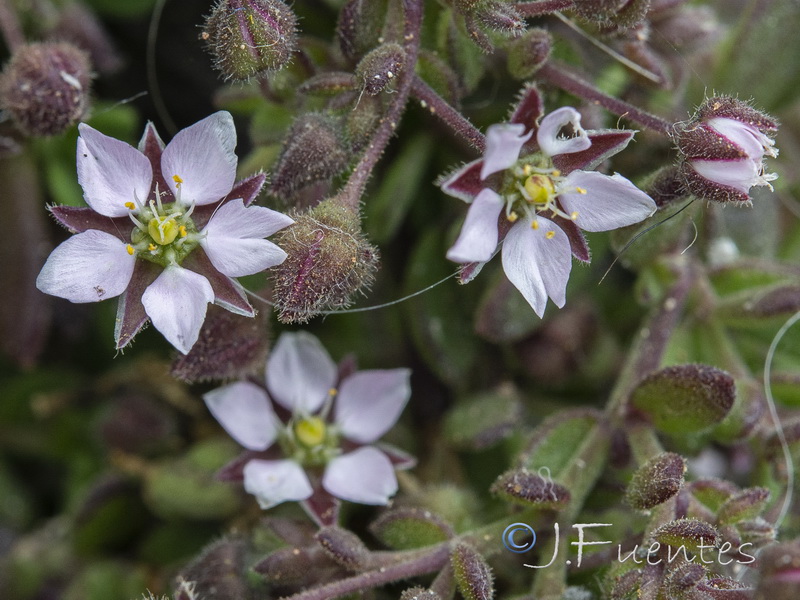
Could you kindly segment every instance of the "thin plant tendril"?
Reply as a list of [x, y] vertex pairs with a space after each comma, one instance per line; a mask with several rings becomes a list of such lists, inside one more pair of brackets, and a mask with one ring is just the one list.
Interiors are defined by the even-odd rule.
[[152, 96], [156, 111], [168, 130], [173, 135], [177, 132], [177, 128], [164, 102], [159, 85], [156, 69], [156, 40], [161, 18], [166, 0], [158, 0], [154, 6], [148, 30], [148, 37], [146, 51], [146, 63], [148, 84]]

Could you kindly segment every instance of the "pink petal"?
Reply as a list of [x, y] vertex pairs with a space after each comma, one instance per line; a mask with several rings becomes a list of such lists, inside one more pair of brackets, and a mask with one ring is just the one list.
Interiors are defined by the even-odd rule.
[[178, 176], [182, 181], [180, 185], [180, 194], [181, 202], [187, 205], [193, 203], [202, 205], [218, 201], [227, 195], [231, 190], [235, 180], [237, 160], [234, 150], [236, 143], [236, 131], [231, 115], [224, 111], [220, 111], [179, 132], [163, 151], [161, 162], [163, 175], [172, 192], [178, 196], [177, 183], [173, 177]]
[[[584, 230], [593, 232], [610, 230], [640, 222], [653, 214], [657, 210], [653, 200], [631, 182], [619, 174], [608, 176], [597, 172], [573, 171], [559, 187], [558, 201], [567, 214], [577, 213], [574, 222]], [[586, 193], [578, 192], [579, 188]]]
[[487, 129], [486, 138], [486, 149], [480, 176], [481, 180], [496, 172], [506, 169], [514, 165], [518, 159], [521, 148], [533, 135], [532, 131], [525, 134], [526, 126], [519, 124], [500, 124], [491, 126]]
[[370, 370], [357, 372], [344, 380], [340, 386], [335, 406], [334, 420], [346, 437], [358, 443], [370, 443], [384, 435], [396, 422], [403, 410], [411, 394], [409, 379], [410, 369], [393, 369], [391, 370]]
[[253, 383], [241, 381], [227, 385], [204, 394], [203, 398], [210, 412], [234, 440], [249, 450], [265, 450], [275, 441], [280, 425], [265, 391]]
[[299, 464], [290, 460], [267, 461], [263, 460], [251, 460], [244, 468], [244, 487], [247, 492], [255, 496], [263, 509], [267, 509], [286, 501], [298, 501], [307, 499], [312, 495], [313, 490], [306, 474]]
[[330, 461], [324, 472], [322, 484], [327, 491], [336, 497], [356, 503], [375, 505], [384, 505], [388, 503], [391, 496], [397, 492], [398, 486], [391, 462], [385, 455], [374, 447], [366, 446], [344, 455], [337, 457]]
[[692, 160], [688, 163], [700, 176], [712, 182], [731, 187], [747, 195], [752, 186], [759, 182], [759, 166], [751, 160], [747, 159], [739, 160]]
[[235, 277], [254, 274], [281, 263], [286, 259], [286, 253], [272, 242], [262, 239], [294, 223], [292, 219], [276, 211], [262, 207], [245, 207], [241, 198], [222, 205], [203, 230], [206, 236], [201, 240], [201, 244], [212, 263], [220, 272], [231, 277]]
[[708, 120], [707, 124], [718, 133], [742, 149], [750, 158], [754, 158], [760, 161], [763, 157], [765, 150], [774, 144], [772, 140], [762, 133], [756, 128], [740, 121], [729, 118], [717, 117]]
[[[521, 292], [538, 316], [543, 317], [548, 295], [559, 308], [564, 305], [567, 284], [571, 267], [571, 250], [567, 235], [551, 221], [538, 216], [539, 229], [533, 229], [527, 220], [517, 223], [509, 232], [505, 239], [502, 250], [502, 261], [505, 273], [513, 285]], [[555, 232], [552, 238], [546, 237], [549, 231]]]
[[210, 284], [206, 278], [187, 269], [174, 265], [166, 268], [158, 278], [147, 288], [142, 297], [142, 303], [155, 328], [177, 349], [186, 355], [197, 340], [206, 314], [207, 304], [214, 301], [214, 294]]
[[[549, 156], [578, 152], [588, 149], [592, 144], [585, 130], [580, 126], [581, 114], [572, 107], [563, 107], [550, 113], [543, 118], [537, 133], [537, 141], [542, 151]], [[568, 125], [572, 126], [574, 137], [560, 137], [559, 132]]]
[[137, 200], [145, 202], [149, 194], [153, 176], [151, 166], [147, 158], [140, 152], [128, 144], [105, 135], [83, 123], [79, 125], [80, 136], [77, 143], [77, 162], [78, 180], [83, 190], [86, 202], [95, 211], [105, 216], [112, 217], [126, 216], [131, 212], [124, 204]]
[[498, 241], [498, 218], [504, 206], [502, 198], [496, 193], [489, 189], [484, 189], [470, 206], [459, 236], [455, 243], [447, 252], [447, 258], [455, 262], [463, 263], [488, 261], [495, 251]]
[[135, 263], [135, 256], [128, 254], [127, 245], [114, 236], [97, 230], [89, 230], [73, 236], [61, 244], [51, 253], [36, 280], [36, 286], [42, 292], [78, 303], [94, 302], [118, 296], [124, 292], [130, 281]]
[[285, 333], [281, 335], [271, 352], [267, 362], [266, 375], [267, 386], [272, 398], [290, 411], [299, 411], [313, 414], [319, 410], [336, 383], [337, 377], [337, 367], [317, 338], [308, 333], [300, 331], [292, 333]]

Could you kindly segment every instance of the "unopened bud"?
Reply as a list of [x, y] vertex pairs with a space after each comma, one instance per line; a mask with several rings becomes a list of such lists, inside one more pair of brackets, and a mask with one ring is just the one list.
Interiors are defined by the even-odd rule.
[[358, 536], [347, 530], [335, 527], [325, 527], [319, 530], [315, 537], [329, 557], [349, 570], [356, 571], [366, 567], [370, 558], [370, 552]]
[[680, 166], [687, 188], [698, 197], [719, 202], [750, 202], [749, 190], [753, 186], [768, 186], [778, 176], [765, 172], [764, 156], [778, 156], [772, 139], [777, 129], [777, 122], [743, 102], [731, 97], [720, 96], [708, 99], [689, 122], [680, 124], [676, 133], [676, 141], [682, 156]]
[[699, 584], [705, 580], [706, 574], [706, 569], [702, 564], [691, 562], [686, 562], [678, 565], [668, 571], [663, 581], [662, 588], [667, 598], [683, 598], [687, 597], [687, 592], [696, 588]]
[[483, 26], [487, 31], [516, 36], [521, 35], [526, 29], [525, 20], [513, 6], [512, 4], [500, 1], [488, 0], [477, 5], [474, 10], [474, 14], [477, 22]]
[[269, 192], [287, 201], [299, 190], [313, 184], [328, 180], [343, 170], [347, 165], [349, 156], [342, 138], [341, 123], [335, 118], [321, 113], [308, 113], [298, 117], [287, 133], [281, 154], [273, 173]]
[[736, 523], [743, 521], [750, 520], [760, 515], [765, 508], [770, 496], [770, 492], [766, 488], [760, 487], [755, 487], [751, 488], [747, 488], [729, 498], [720, 509], [718, 515], [718, 522], [723, 524]]
[[649, 509], [661, 504], [676, 495], [680, 490], [683, 484], [686, 467], [684, 459], [676, 453], [666, 452], [654, 457], [641, 466], [634, 474], [627, 490], [626, 497], [629, 504], [638, 509]]
[[281, 0], [219, 0], [206, 20], [206, 25], [201, 37], [206, 42], [215, 59], [215, 66], [223, 75], [225, 79], [246, 80], [254, 76], [281, 69], [288, 63], [296, 45], [296, 17], [291, 9]]
[[532, 28], [525, 32], [522, 36], [511, 43], [508, 48], [508, 70], [513, 77], [523, 80], [530, 79], [549, 58], [552, 46], [552, 38], [546, 30], [538, 28]]
[[691, 552], [697, 552], [700, 546], [715, 547], [720, 537], [716, 529], [708, 523], [695, 519], [679, 519], [666, 523], [653, 532], [652, 537], [659, 542], [677, 548], [683, 545]]
[[385, 89], [398, 75], [403, 68], [405, 60], [405, 54], [403, 49], [398, 43], [386, 43], [376, 48], [370, 52], [361, 60], [356, 69], [356, 74], [361, 80], [367, 94], [376, 95]]
[[91, 69], [87, 55], [76, 47], [67, 43], [41, 43], [22, 46], [12, 56], [0, 77], [0, 104], [11, 116], [16, 124], [25, 134], [43, 136], [60, 134], [79, 120], [87, 110]]
[[352, 59], [362, 55], [378, 43], [386, 13], [386, 6], [387, 0], [347, 0], [340, 12], [337, 27], [337, 32], [341, 49], [345, 56]]
[[275, 242], [288, 254], [286, 261], [274, 269], [274, 299], [280, 320], [285, 323], [304, 323], [322, 311], [345, 307], [350, 303], [354, 294], [368, 287], [372, 282], [378, 266], [378, 250], [368, 242], [361, 230], [359, 219], [355, 212], [338, 204], [334, 198], [321, 203], [306, 213], [295, 216], [295, 224], [279, 233]]
[[572, 9], [578, 16], [588, 21], [618, 30], [630, 29], [641, 23], [647, 14], [651, 0], [583, 0], [575, 2]]
[[532, 505], [543, 508], [559, 509], [567, 505], [571, 497], [569, 491], [563, 486], [541, 476], [523, 469], [507, 471], [497, 479], [491, 487], [491, 492], [507, 500], [528, 506]]
[[451, 552], [451, 563], [459, 592], [465, 600], [491, 600], [494, 596], [493, 580], [491, 570], [483, 557], [471, 546], [460, 542]]

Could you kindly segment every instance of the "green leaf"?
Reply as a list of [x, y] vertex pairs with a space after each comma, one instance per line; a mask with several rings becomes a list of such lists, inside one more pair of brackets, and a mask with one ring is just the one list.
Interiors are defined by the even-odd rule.
[[386, 512], [370, 525], [370, 531], [385, 545], [396, 550], [403, 550], [423, 547], [445, 541], [454, 535], [452, 527], [440, 517], [429, 511], [417, 508], [398, 508]]
[[509, 385], [492, 392], [486, 392], [470, 396], [451, 409], [444, 421], [443, 433], [446, 439], [457, 448], [477, 450], [492, 446], [512, 433], [521, 418], [522, 407], [515, 389]]

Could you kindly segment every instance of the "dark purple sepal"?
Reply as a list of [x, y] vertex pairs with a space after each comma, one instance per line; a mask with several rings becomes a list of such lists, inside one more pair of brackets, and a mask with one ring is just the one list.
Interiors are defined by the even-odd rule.
[[531, 84], [524, 87], [520, 93], [519, 99], [510, 117], [509, 121], [512, 123], [523, 124], [526, 128], [526, 132], [533, 131], [534, 135], [524, 144], [519, 155], [524, 156], [534, 153], [538, 150], [538, 144], [535, 133], [538, 129], [538, 124], [540, 119], [544, 113], [544, 106], [542, 98], [536, 86]]
[[226, 482], [241, 482], [245, 479], [243, 471], [246, 464], [252, 460], [256, 459], [261, 460], [279, 460], [283, 458], [278, 446], [274, 446], [262, 451], [247, 450], [231, 461], [226, 464], [217, 471], [214, 476], [216, 480]]
[[341, 506], [341, 501], [330, 494], [317, 484], [311, 497], [301, 502], [303, 508], [319, 527], [329, 527], [337, 525]]
[[766, 114], [753, 108], [746, 103], [733, 97], [727, 96], [719, 96], [708, 98], [698, 110], [693, 120], [706, 120], [717, 117], [728, 118], [736, 120], [753, 126], [765, 133], [778, 131], [778, 123], [772, 118]]
[[732, 160], [748, 158], [748, 154], [738, 145], [733, 143], [724, 136], [718, 133], [705, 123], [696, 123], [677, 133], [677, 144], [682, 154], [688, 159], [696, 159], [717, 160], [728, 159]]
[[137, 260], [128, 286], [120, 298], [117, 311], [115, 333], [116, 349], [120, 350], [129, 344], [133, 338], [144, 326], [149, 321], [142, 302], [142, 296], [149, 285], [160, 275], [163, 270], [159, 265], [143, 260]]
[[[161, 167], [161, 158], [163, 150], [165, 146], [157, 132], [152, 122], [148, 122], [145, 128], [145, 131], [139, 143], [138, 149], [149, 159], [153, 173], [153, 180], [150, 192], [151, 197], [154, 197], [156, 186], [161, 194], [162, 202], [174, 202], [174, 197], [164, 178]], [[143, 201], [146, 199], [139, 199]]]
[[378, 443], [374, 445], [389, 458], [395, 470], [406, 470], [415, 467], [417, 463], [417, 459], [413, 456], [398, 448], [389, 444], [383, 443]]
[[478, 159], [462, 166], [453, 172], [441, 178], [437, 183], [445, 193], [469, 203], [486, 187], [485, 183], [481, 180], [480, 175], [483, 164], [483, 159]]
[[192, 216], [194, 222], [198, 230], [200, 230], [205, 227], [217, 209], [225, 203], [235, 199], [242, 199], [245, 206], [249, 206], [258, 196], [266, 180], [266, 175], [263, 173], [258, 173], [235, 183], [232, 189], [220, 202], [204, 205], [196, 206]]
[[626, 147], [635, 134], [635, 130], [603, 130], [587, 132], [592, 144], [588, 149], [580, 152], [561, 154], [553, 157], [554, 166], [561, 171], [564, 176], [575, 170], [593, 170], [604, 161], [621, 151]]
[[133, 224], [128, 218], [123, 217], [113, 218], [104, 216], [88, 207], [78, 207], [63, 205], [52, 205], [47, 208], [57, 222], [72, 233], [80, 233], [92, 229], [102, 231], [118, 237], [121, 241], [126, 242], [130, 241], [130, 235]]
[[358, 368], [358, 360], [355, 353], [349, 353], [340, 360], [337, 366], [338, 371], [337, 374], [337, 387], [340, 387], [342, 382], [347, 378], [357, 372]]
[[460, 268], [457, 277], [458, 284], [466, 284], [472, 281], [480, 272], [486, 263], [484, 262], [474, 262], [463, 264]]
[[680, 172], [683, 177], [687, 189], [695, 196], [705, 200], [709, 200], [723, 203], [728, 202], [733, 203], [737, 206], [748, 206], [752, 203], [749, 195], [733, 187], [708, 180], [695, 171], [690, 161], [685, 161], [680, 164]]
[[591, 256], [590, 249], [584, 235], [580, 229], [574, 222], [556, 215], [550, 218], [566, 233], [570, 243], [572, 253], [575, 258], [582, 262], [587, 263], [591, 262]]
[[182, 266], [202, 275], [208, 279], [215, 294], [215, 304], [234, 313], [249, 317], [255, 316], [255, 310], [248, 301], [243, 288], [239, 283], [218, 271], [213, 265], [203, 249], [198, 247], [186, 257]]

